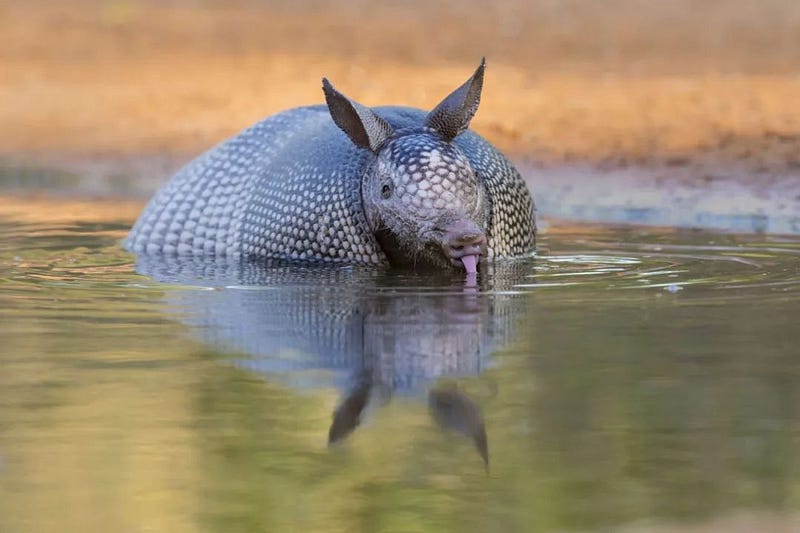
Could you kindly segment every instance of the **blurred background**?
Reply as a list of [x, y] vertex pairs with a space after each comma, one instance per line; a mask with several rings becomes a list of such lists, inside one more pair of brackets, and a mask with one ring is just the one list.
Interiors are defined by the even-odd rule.
[[669, 170], [669, 176], [700, 185], [709, 181], [728, 179], [766, 185], [800, 172], [800, 4], [793, 0], [674, 0], [666, 3], [643, 0], [466, 0], [393, 2], [358, 0], [327, 2], [312, 0], [75, 0], [68, 2], [0, 1], [0, 165], [32, 163], [110, 174], [125, 173], [162, 181], [182, 162], [263, 117], [288, 107], [321, 102], [320, 77], [327, 76], [350, 97], [369, 105], [398, 104], [429, 108], [467, 77], [485, 54], [489, 67], [482, 106], [472, 127], [519, 160], [541, 167], [578, 164], [606, 170], [633, 166]]

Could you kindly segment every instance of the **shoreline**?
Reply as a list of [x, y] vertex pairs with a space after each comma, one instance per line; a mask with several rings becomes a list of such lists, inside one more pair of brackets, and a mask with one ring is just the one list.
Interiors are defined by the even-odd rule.
[[[563, 220], [572, 223], [591, 223], [686, 228], [728, 232], [785, 235], [800, 235], [800, 174], [773, 176], [768, 180], [751, 180], [743, 169], [717, 169], [721, 176], [700, 179], [689, 169], [632, 165], [622, 168], [603, 168], [589, 164], [542, 165], [526, 160], [512, 159], [531, 190], [536, 203], [538, 218]], [[0, 193], [50, 197], [67, 196], [84, 200], [112, 198], [143, 206], [152, 193], [193, 156], [172, 154], [155, 156], [80, 159], [72, 157], [20, 158], [0, 158]]]
[[800, 175], [786, 176], [764, 183], [748, 181], [745, 175], [732, 172], [722, 179], [697, 180], [680, 173], [653, 167], [630, 167], [623, 169], [600, 170], [589, 166], [563, 166], [556, 168], [541, 169], [528, 167], [520, 170], [533, 191], [540, 215], [573, 221], [696, 229], [741, 233], [784, 235], [800, 235]]

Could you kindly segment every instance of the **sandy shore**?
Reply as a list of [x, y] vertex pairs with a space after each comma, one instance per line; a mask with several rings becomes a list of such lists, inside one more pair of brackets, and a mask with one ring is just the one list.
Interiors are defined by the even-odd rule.
[[350, 96], [368, 105], [394, 103], [429, 108], [470, 74], [482, 54], [489, 58], [484, 100], [472, 127], [512, 155], [522, 166], [540, 174], [549, 169], [590, 168], [610, 176], [622, 171], [643, 176], [642, 180], [666, 179], [697, 188], [722, 181], [746, 185], [758, 193], [800, 178], [800, 52], [800, 5], [788, 0], [697, 2], [682, 0], [666, 3], [614, 0], [601, 3], [508, 0], [494, 3], [474, 0], [432, 6], [417, 0], [399, 5], [352, 0], [332, 6], [321, 2], [261, 2], [81, 0], [72, 3], [0, 2], [0, 165], [58, 167], [85, 173], [162, 180], [183, 161], [263, 117], [284, 108], [321, 102], [320, 77], [325, 75]]

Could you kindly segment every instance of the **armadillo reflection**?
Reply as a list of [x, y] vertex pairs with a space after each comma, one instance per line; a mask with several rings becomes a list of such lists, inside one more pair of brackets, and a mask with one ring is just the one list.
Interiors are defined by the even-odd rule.
[[479, 135], [466, 130], [479, 105], [484, 75], [484, 62], [471, 77], [430, 112], [394, 106], [371, 109], [349, 99], [322, 80], [327, 105], [296, 108], [271, 116], [202, 155], [178, 172], [150, 201], [125, 242], [129, 250], [142, 254], [213, 256], [445, 268], [458, 267], [473, 273], [481, 259], [527, 255], [535, 245], [534, 205], [525, 183], [506, 157]]
[[[487, 291], [471, 291], [448, 276], [412, 276], [365, 267], [358, 268], [270, 266], [260, 264], [144, 256], [138, 259], [137, 271], [163, 282], [198, 287], [214, 287], [221, 290], [169, 290], [164, 293], [169, 305], [195, 338], [213, 349], [218, 359], [233, 360], [240, 370], [256, 372], [301, 388], [341, 388], [344, 397], [336, 408], [329, 431], [330, 442], [340, 441], [358, 427], [365, 411], [378, 416], [383, 405], [394, 395], [429, 395], [429, 407], [437, 425], [469, 436], [488, 465], [487, 439], [478, 404], [448, 387], [448, 380], [479, 375], [492, 361], [492, 354], [514, 343], [531, 326], [526, 298], [510, 289], [523, 278], [529, 282], [530, 262], [512, 262], [488, 264], [484, 275]], [[239, 374], [213, 371], [214, 391], [239, 387]], [[220, 380], [230, 374], [231, 382], [224, 386]], [[419, 290], [408, 287], [409, 278]]]

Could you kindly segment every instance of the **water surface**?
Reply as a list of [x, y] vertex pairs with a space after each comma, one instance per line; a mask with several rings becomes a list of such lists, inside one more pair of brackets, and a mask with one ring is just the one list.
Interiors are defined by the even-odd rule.
[[709, 530], [798, 528], [800, 481], [800, 239], [637, 228], [552, 225], [542, 237], [538, 256], [483, 270], [477, 287], [466, 287], [458, 276], [415, 275], [348, 268], [312, 269], [195, 262], [137, 261], [118, 246], [136, 213], [107, 199], [97, 203], [5, 198], [0, 208], [0, 531], [510, 531]]

